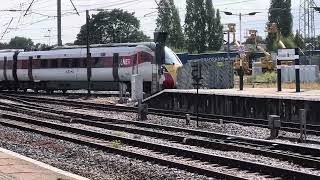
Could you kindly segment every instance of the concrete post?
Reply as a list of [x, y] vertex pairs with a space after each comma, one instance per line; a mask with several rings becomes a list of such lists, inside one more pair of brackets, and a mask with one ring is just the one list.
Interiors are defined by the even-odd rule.
[[127, 100], [126, 95], [127, 89], [127, 85], [125, 83], [121, 82], [119, 82], [119, 103], [126, 103]]
[[281, 61], [277, 59], [277, 86], [278, 92], [281, 92], [282, 90], [282, 84], [281, 79], [282, 81], [281, 72]]
[[190, 125], [190, 121], [191, 119], [190, 114], [186, 114], [186, 125]]
[[278, 137], [279, 131], [281, 127], [281, 125], [280, 116], [274, 115], [269, 115], [269, 124], [268, 124], [270, 131], [270, 139], [274, 139]]
[[306, 131], [306, 110], [304, 109], [300, 109], [299, 112], [300, 128], [300, 140], [301, 142], [305, 142], [307, 138]]
[[131, 80], [131, 92], [132, 100], [138, 102], [138, 111], [137, 120], [145, 120], [147, 119], [148, 109], [147, 105], [143, 104], [142, 105], [143, 95], [143, 79], [142, 75], [138, 74], [133, 74]]

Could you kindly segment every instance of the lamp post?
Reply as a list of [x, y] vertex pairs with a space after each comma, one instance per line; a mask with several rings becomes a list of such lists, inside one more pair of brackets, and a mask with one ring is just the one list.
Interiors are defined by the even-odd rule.
[[[245, 14], [239, 13], [240, 14], [231, 13], [233, 12], [223, 11], [225, 15], [232, 15], [239, 16], [240, 30], [240, 44], [239, 51], [243, 51], [245, 50], [242, 47], [242, 16], [253, 16], [261, 12], [253, 12]], [[240, 59], [240, 70], [239, 74], [240, 78], [240, 82], [239, 84], [241, 92], [243, 89], [244, 84], [243, 79], [244, 74], [243, 65], [243, 61], [241, 56]], [[239, 52], [241, 53], [243, 52]]]

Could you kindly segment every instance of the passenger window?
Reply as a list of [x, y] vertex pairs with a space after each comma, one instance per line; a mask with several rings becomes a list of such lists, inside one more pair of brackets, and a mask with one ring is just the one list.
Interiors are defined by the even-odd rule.
[[48, 68], [48, 60], [44, 59], [41, 59], [43, 60], [39, 60], [41, 61], [40, 66], [42, 68]]
[[35, 69], [40, 69], [40, 65], [41, 61], [40, 63], [41, 60], [37, 59], [33, 59], [32, 62], [32, 68]]
[[58, 60], [56, 59], [51, 59], [50, 62], [50, 68], [57, 68], [58, 66]]
[[75, 68], [79, 68], [80, 64], [80, 63], [79, 59], [72, 59], [72, 66], [70, 67]]
[[61, 59], [61, 67], [64, 68], [69, 68], [69, 60], [67, 59]]
[[95, 67], [96, 68], [100, 68], [104, 67], [103, 58], [99, 58], [97, 57], [93, 59], [95, 60], [94, 68]]
[[142, 57], [142, 62], [152, 62], [153, 58], [154, 57], [150, 54], [146, 52], [142, 52], [142, 56], [141, 59]]
[[81, 59], [82, 63], [82, 68], [87, 68], [87, 59], [85, 58], [83, 58]]
[[13, 62], [11, 61], [7, 61], [7, 69], [12, 69], [13, 67]]
[[29, 60], [21, 60], [22, 65], [21, 63], [21, 69], [28, 69]]

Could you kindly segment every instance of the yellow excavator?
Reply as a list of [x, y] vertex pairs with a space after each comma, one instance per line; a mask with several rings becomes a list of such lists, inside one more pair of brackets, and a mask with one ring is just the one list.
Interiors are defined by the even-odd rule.
[[273, 69], [273, 65], [272, 58], [271, 54], [267, 52], [264, 48], [259, 45], [258, 46], [257, 37], [257, 30], [249, 30], [249, 36], [250, 34], [249, 38], [254, 39], [256, 49], [261, 52], [264, 53], [265, 56], [261, 58], [262, 71], [265, 72], [274, 70]]
[[[269, 71], [273, 71], [274, 69], [272, 58], [271, 54], [267, 52], [264, 48], [259, 45], [257, 41], [257, 30], [249, 30], [249, 38], [252, 38], [254, 41], [256, 49], [261, 52], [264, 53], [265, 56], [261, 58], [261, 60], [262, 68], [263, 72]], [[245, 74], [250, 74], [249, 61], [248, 56], [245, 55], [236, 60], [234, 64], [235, 71], [239, 71], [241, 62], [242, 64]], [[267, 28], [266, 32], [271, 33], [275, 33], [276, 35], [276, 40], [279, 45], [281, 49], [286, 49], [286, 48], [285, 44], [281, 41], [281, 36], [280, 32], [276, 23], [271, 23]], [[232, 23], [228, 24], [228, 32], [233, 34], [233, 43], [238, 49], [240, 48], [240, 44], [236, 39], [235, 33], [236, 31], [235, 24]]]
[[[240, 65], [242, 62], [242, 64], [244, 71], [245, 74], [250, 74], [249, 63], [248, 58], [243, 52], [243, 56], [242, 56], [234, 62], [234, 68], [238, 73], [240, 69]], [[240, 49], [241, 47], [240, 43], [236, 40], [236, 34], [235, 36], [236, 30], [236, 24], [232, 23], [229, 23], [228, 26], [228, 33], [231, 33], [233, 37], [233, 41], [231, 42], [237, 47], [235, 48]], [[244, 52], [244, 49], [243, 50]]]

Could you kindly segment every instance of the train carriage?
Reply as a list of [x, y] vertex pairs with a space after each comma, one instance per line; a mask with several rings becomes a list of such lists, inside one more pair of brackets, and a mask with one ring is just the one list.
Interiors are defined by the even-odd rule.
[[[85, 47], [71, 47], [73, 48], [56, 49], [48, 51], [14, 52], [10, 52], [0, 53], [0, 73], [1, 89], [5, 90], [10, 89], [18, 90], [19, 89], [23, 90], [32, 89], [36, 91], [41, 90], [45, 90], [51, 92], [55, 90], [72, 90], [87, 89], [88, 81], [87, 71], [88, 67], [87, 62], [87, 52]], [[91, 86], [92, 90], [118, 90], [118, 82], [123, 82], [130, 85], [131, 74], [140, 73], [143, 77], [146, 90], [150, 90], [152, 78], [152, 64], [155, 60], [155, 43], [131, 43], [129, 44], [117, 44], [98, 46], [90, 48], [91, 56]], [[170, 49], [165, 47], [166, 62], [163, 66], [164, 72], [164, 77], [163, 88], [175, 88], [176, 71], [182, 64], [177, 56]], [[119, 55], [119, 58], [114, 58], [115, 53]]]

